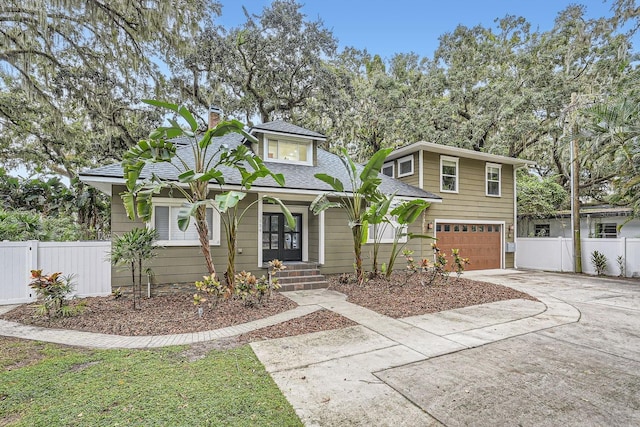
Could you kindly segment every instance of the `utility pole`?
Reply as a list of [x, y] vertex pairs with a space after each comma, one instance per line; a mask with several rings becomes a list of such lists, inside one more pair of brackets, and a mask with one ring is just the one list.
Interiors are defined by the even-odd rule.
[[579, 155], [578, 132], [578, 128], [576, 116], [577, 102], [577, 95], [574, 91], [571, 96], [571, 104], [574, 110], [572, 120], [573, 122], [571, 130], [571, 199], [572, 232], [574, 255], [574, 273], [582, 273], [581, 241], [580, 224], [580, 204], [579, 195], [580, 175]]

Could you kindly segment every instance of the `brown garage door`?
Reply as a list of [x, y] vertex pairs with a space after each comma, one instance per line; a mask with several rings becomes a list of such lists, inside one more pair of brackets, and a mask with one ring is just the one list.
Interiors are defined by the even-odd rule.
[[458, 249], [461, 257], [470, 259], [470, 264], [465, 268], [468, 270], [477, 270], [501, 268], [501, 225], [489, 224], [466, 224], [438, 223], [436, 227], [437, 246], [447, 255], [449, 266], [452, 262], [451, 250], [455, 248]]

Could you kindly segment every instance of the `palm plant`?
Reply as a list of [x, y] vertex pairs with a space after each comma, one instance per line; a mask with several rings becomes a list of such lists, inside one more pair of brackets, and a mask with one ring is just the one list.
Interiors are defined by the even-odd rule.
[[[126, 265], [130, 266], [132, 281], [133, 305], [134, 309], [140, 308], [139, 301], [141, 297], [143, 266], [144, 262], [151, 259], [157, 255], [155, 241], [157, 238], [157, 231], [145, 228], [135, 228], [130, 231], [114, 238], [110, 258], [111, 263], [115, 266]], [[136, 269], [138, 279], [136, 284]]]
[[[369, 204], [380, 201], [381, 195], [378, 188], [381, 183], [380, 172], [386, 158], [392, 149], [388, 148], [379, 150], [372, 156], [359, 173], [355, 163], [344, 148], [342, 152], [341, 159], [348, 173], [350, 189], [340, 179], [323, 173], [315, 174], [316, 178], [330, 185], [334, 192], [319, 195], [312, 203], [310, 208], [316, 215], [332, 207], [341, 208], [347, 214], [349, 226], [352, 234], [354, 249], [356, 279], [359, 284], [364, 283], [364, 272], [362, 264], [362, 245], [367, 241], [368, 231], [367, 209]], [[330, 197], [339, 200], [331, 202]]]
[[[238, 226], [247, 209], [239, 211], [239, 205], [256, 179], [271, 176], [279, 186], [284, 186], [284, 175], [272, 173], [258, 156], [243, 144], [231, 149], [221, 144], [214, 148], [213, 139], [235, 131], [251, 142], [258, 142], [254, 136], [244, 131], [244, 125], [237, 120], [223, 121], [199, 134], [198, 125], [194, 117], [184, 106], [153, 100], [144, 100], [148, 104], [167, 109], [181, 116], [190, 127], [184, 130], [175, 120], [169, 119], [171, 126], [161, 126], [151, 133], [148, 139], [141, 141], [124, 155], [122, 164], [127, 190], [121, 194], [128, 217], [133, 220], [136, 216], [148, 223], [152, 215], [152, 196], [167, 187], [177, 191], [186, 199], [178, 214], [178, 226], [183, 232], [189, 227], [190, 217], [194, 218], [201, 248], [209, 275], [215, 278], [217, 275], [210, 248], [206, 209], [211, 207], [220, 213], [225, 227], [228, 253], [226, 281], [232, 295], [235, 272], [235, 258]], [[154, 176], [150, 181], [139, 182], [140, 175], [147, 164], [165, 162], [170, 164], [178, 171], [178, 183]], [[224, 191], [209, 200], [210, 181], [222, 187], [225, 183], [222, 166], [236, 169], [242, 177], [239, 190]], [[177, 137], [189, 138], [193, 161], [186, 161], [171, 140]], [[294, 219], [284, 204], [275, 197], [265, 196], [261, 199], [278, 204], [292, 227]]]
[[597, 152], [600, 157], [610, 155], [616, 167], [617, 176], [613, 178], [613, 187], [615, 192], [611, 199], [613, 203], [631, 206], [634, 210], [635, 216], [640, 215], [640, 102], [628, 99], [624, 99], [618, 103], [611, 105], [600, 104], [587, 109], [586, 113], [593, 119], [590, 128], [597, 138], [596, 142], [599, 146]]

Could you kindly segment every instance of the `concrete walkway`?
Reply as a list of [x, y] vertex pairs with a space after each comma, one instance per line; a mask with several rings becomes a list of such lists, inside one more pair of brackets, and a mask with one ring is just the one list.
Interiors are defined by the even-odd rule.
[[517, 336], [575, 322], [580, 319], [580, 312], [572, 306], [540, 292], [535, 295], [541, 302], [525, 300], [510, 300], [402, 319], [394, 319], [346, 301], [344, 295], [328, 290], [291, 291], [287, 295], [301, 306], [317, 305], [345, 316], [360, 325], [344, 329], [253, 343], [252, 347], [305, 424], [310, 426], [359, 425], [419, 426], [440, 425], [437, 420], [375, 375], [379, 372]]
[[352, 426], [474, 426], [640, 425], [640, 283], [591, 277], [508, 270], [465, 273], [465, 277], [507, 285], [535, 296], [542, 302], [512, 300], [404, 319], [392, 319], [346, 302], [343, 297], [330, 291], [298, 291], [289, 295], [300, 304], [316, 304], [339, 313], [359, 323], [354, 327], [250, 344], [305, 424], [309, 426], [347, 425]]

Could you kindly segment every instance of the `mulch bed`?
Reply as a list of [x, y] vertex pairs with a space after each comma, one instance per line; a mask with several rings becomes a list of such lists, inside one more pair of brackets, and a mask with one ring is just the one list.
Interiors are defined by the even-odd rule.
[[268, 303], [260, 307], [245, 307], [243, 302], [238, 300], [225, 301], [212, 309], [205, 307], [202, 318], [198, 316], [197, 308], [193, 303], [192, 294], [179, 294], [168, 296], [160, 296], [141, 300], [141, 309], [134, 310], [131, 298], [97, 297], [84, 298], [73, 303], [83, 301], [87, 306], [81, 315], [72, 317], [51, 319], [35, 315], [35, 305], [25, 304], [5, 314], [2, 318], [31, 325], [53, 328], [71, 329], [110, 334], [133, 336], [175, 334], [211, 330], [244, 323], [266, 317], [295, 308], [297, 304], [276, 292], [271, 298]]
[[[180, 294], [143, 299], [139, 310], [133, 310], [132, 300], [127, 298], [99, 297], [86, 298], [82, 300], [86, 307], [83, 313], [74, 317], [52, 319], [36, 316], [34, 304], [24, 304], [0, 317], [4, 319], [32, 325], [130, 336], [174, 334], [210, 330], [243, 323], [266, 317], [295, 308], [297, 304], [276, 292], [263, 307], [247, 307], [240, 301], [224, 301], [213, 309], [205, 308], [203, 317], [199, 317], [190, 294]], [[390, 282], [382, 278], [371, 279], [361, 286], [354, 283], [342, 284], [338, 275], [328, 277], [329, 288], [348, 295], [349, 301], [394, 318], [430, 313], [484, 303], [517, 298], [536, 300], [531, 296], [503, 286], [452, 277], [447, 281], [426, 285], [424, 275], [396, 273]], [[241, 335], [232, 341], [239, 343], [296, 335], [351, 326], [354, 322], [328, 310], [321, 310], [303, 317]]]
[[400, 318], [448, 310], [492, 302], [513, 299], [524, 299], [537, 301], [537, 299], [525, 293], [500, 285], [461, 278], [456, 278], [454, 274], [446, 280], [438, 279], [430, 284], [426, 274], [418, 273], [394, 273], [390, 280], [379, 278], [370, 279], [362, 286], [352, 283], [341, 283], [338, 276], [332, 277], [330, 289], [346, 294], [349, 301], [393, 318]]

